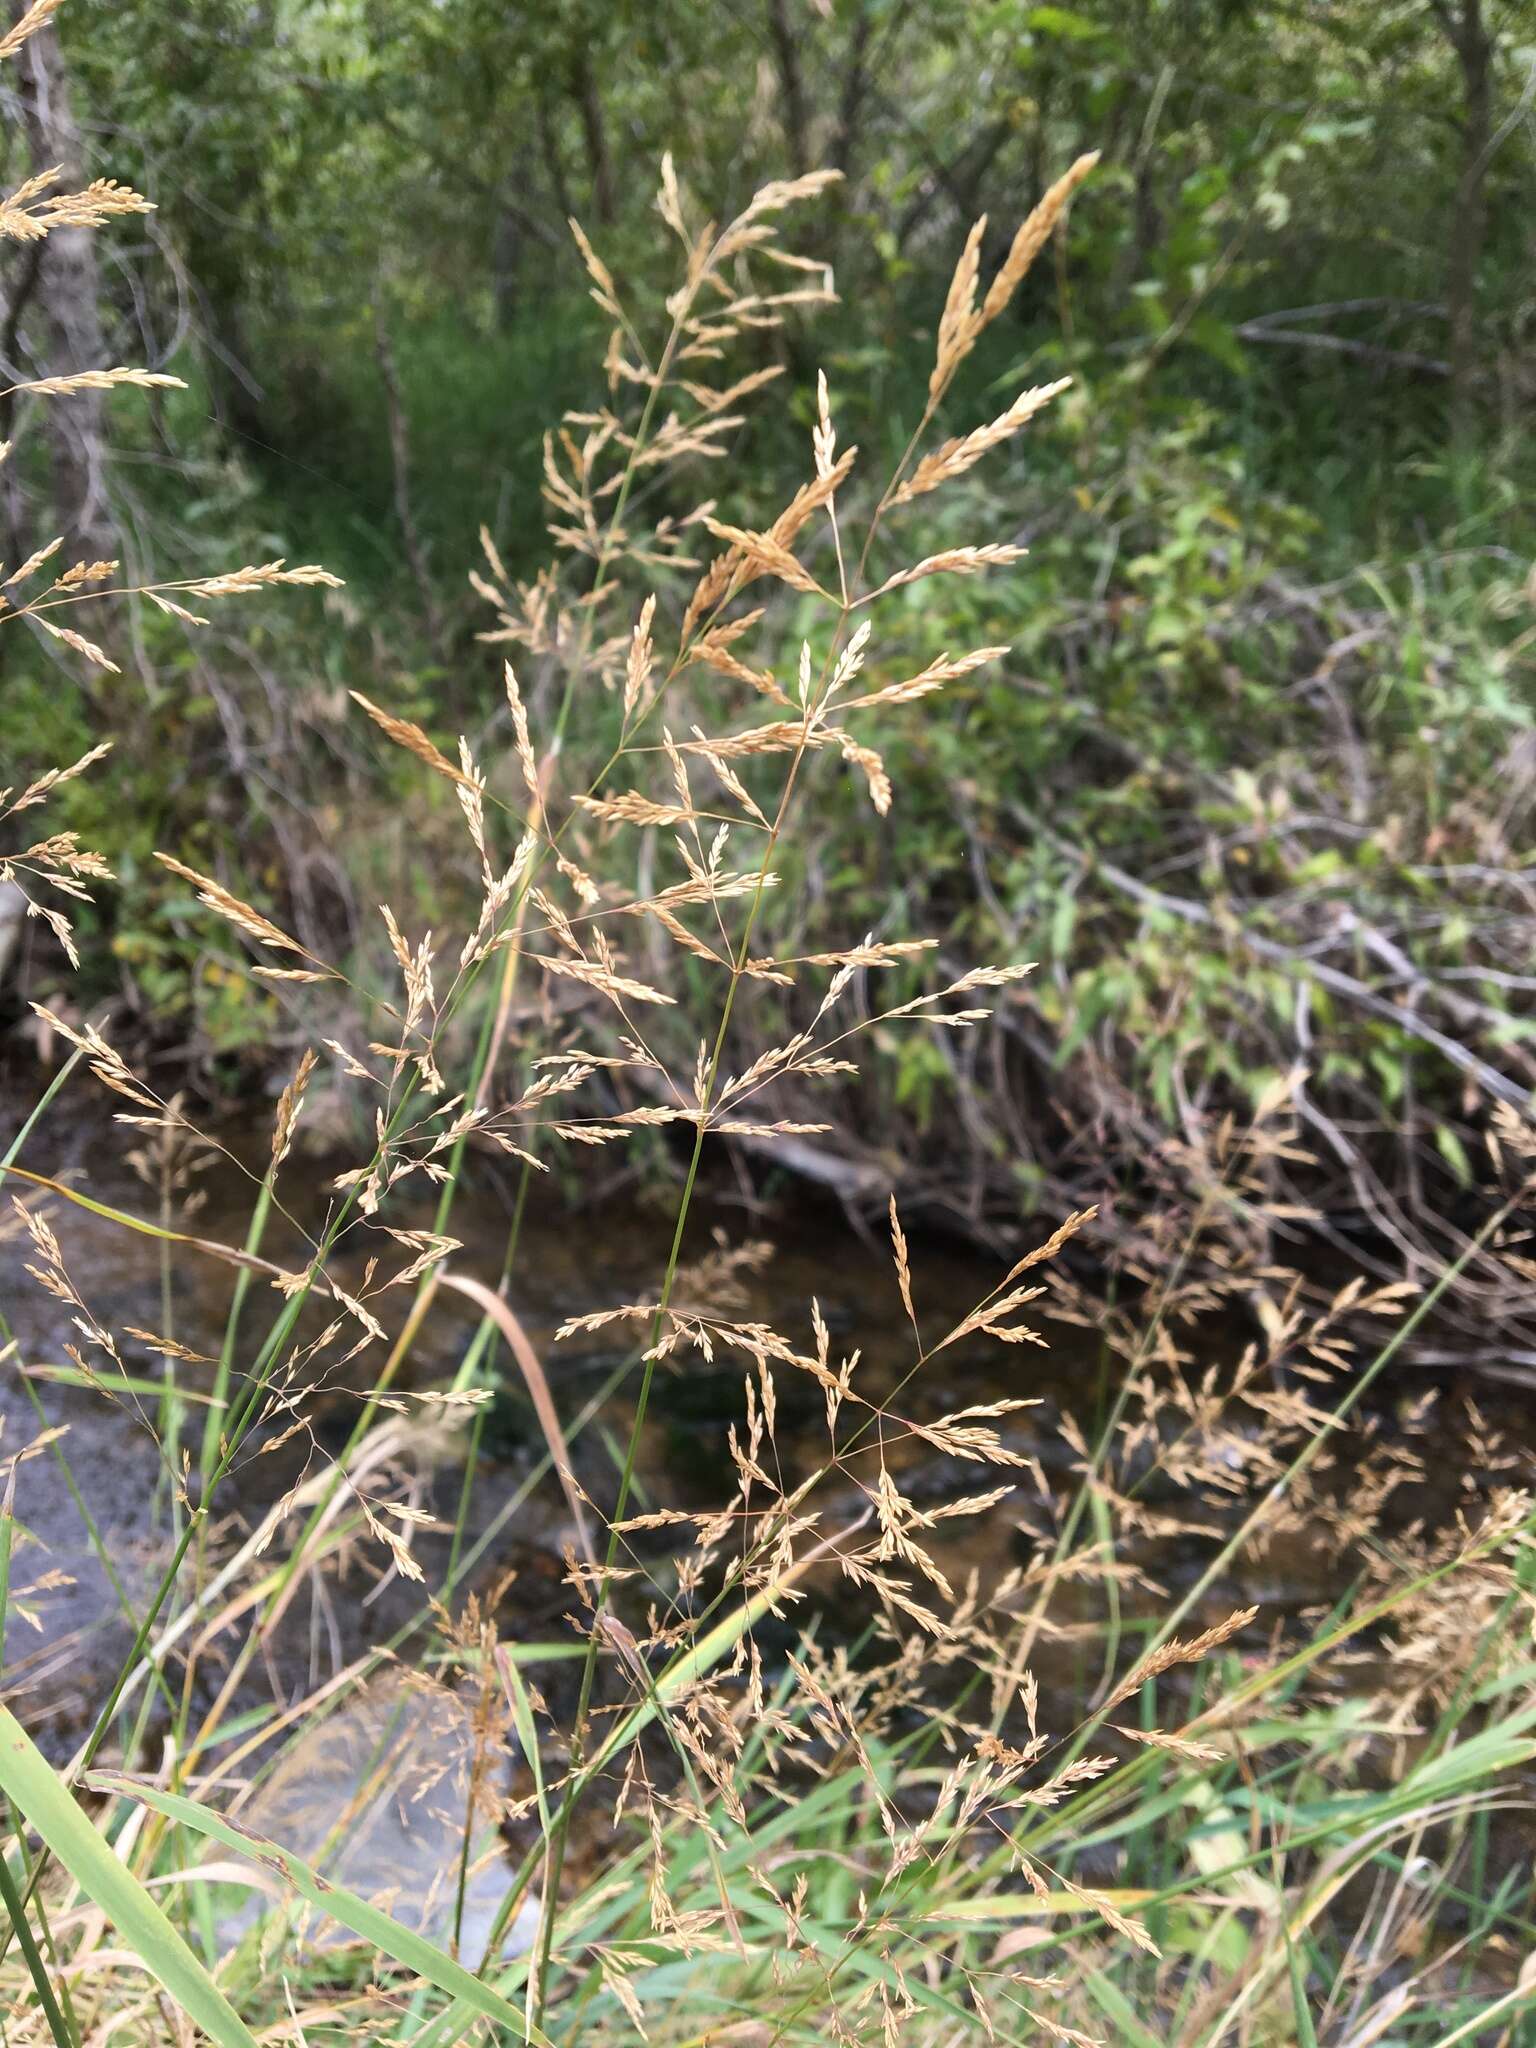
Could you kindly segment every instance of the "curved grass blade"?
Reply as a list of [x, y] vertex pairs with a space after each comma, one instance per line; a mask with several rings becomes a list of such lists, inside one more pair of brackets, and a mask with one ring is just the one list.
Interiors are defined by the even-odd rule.
[[165, 1243], [184, 1245], [223, 1262], [271, 1278], [286, 1278], [282, 1268], [255, 1255], [212, 1240], [165, 1227], [97, 1200], [53, 1178], [9, 1164], [4, 1170], [10, 1175], [94, 1215], [137, 1234]]
[[[87, 1371], [74, 1367], [45, 1363], [21, 1367], [27, 1377], [58, 1385], [104, 1392], [109, 1396], [125, 1394], [152, 1399], [165, 1393], [165, 1382], [107, 1371]], [[229, 1405], [224, 1399], [177, 1386], [177, 1399], [182, 1402], [210, 1406], [218, 1411]]]
[[80, 1886], [113, 1923], [122, 1937], [175, 2001], [220, 2048], [256, 2048], [254, 2037], [165, 1914], [108, 1846], [11, 1713], [0, 1706], [0, 1786]]
[[472, 1277], [443, 1272], [440, 1283], [472, 1300], [499, 1329], [523, 1376], [587, 1561], [595, 1566], [596, 1560], [582, 1501], [569, 1462], [564, 1436], [543, 1368], [521, 1324], [503, 1297]]
[[0, 1179], [11, 1167], [31, 1134], [84, 1055], [83, 1049], [77, 1047], [59, 1069], [16, 1133], [0, 1162]]
[[94, 1788], [139, 1801], [168, 1818], [257, 1861], [276, 1873], [322, 1912], [412, 1972], [483, 2015], [515, 2030], [515, 2039], [528, 2041], [536, 2048], [550, 2048], [548, 2037], [536, 2028], [529, 2029], [520, 2010], [429, 1941], [356, 1894], [316, 1874], [302, 1859], [274, 1842], [186, 1798], [125, 1775], [93, 1771], [86, 1780]]

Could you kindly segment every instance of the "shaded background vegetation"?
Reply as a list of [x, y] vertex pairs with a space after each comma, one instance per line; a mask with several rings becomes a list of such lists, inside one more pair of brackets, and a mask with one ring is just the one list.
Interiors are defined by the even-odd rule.
[[[1032, 551], [1008, 578], [930, 580], [911, 592], [914, 631], [935, 651], [1006, 640], [1013, 656], [954, 690], [914, 739], [891, 730], [895, 831], [870, 835], [862, 791], [828, 763], [771, 940], [814, 947], [825, 890], [851, 891], [871, 930], [939, 933], [964, 957], [1034, 958], [1040, 971], [986, 1045], [910, 1033], [868, 1069], [810, 1169], [852, 1198], [893, 1178], [970, 1228], [1122, 1188], [1104, 1228], [1135, 1256], [1155, 1250], [1147, 1215], [1184, 1219], [1222, 1177], [1222, 1128], [1284, 1085], [1311, 1157], [1269, 1159], [1253, 1257], [1288, 1210], [1384, 1271], [1432, 1271], [1483, 1212], [1487, 1112], [1529, 1097], [1534, 799], [1531, 451], [1520, 430], [1536, 387], [1536, 20], [1522, 0], [1084, 0], [1073, 6], [893, 0], [566, 0], [566, 5], [80, 1], [10, 83], [7, 176], [70, 160], [158, 196], [147, 231], [85, 254], [11, 259], [0, 340], [12, 375], [129, 359], [177, 371], [190, 389], [70, 403], [68, 434], [20, 414], [0, 512], [10, 562], [63, 524], [75, 551], [166, 574], [272, 555], [325, 561], [347, 591], [196, 637], [151, 611], [119, 627], [121, 677], [92, 680], [15, 634], [1, 648], [0, 761], [25, 773], [116, 733], [112, 763], [68, 791], [69, 815], [120, 867], [86, 999], [111, 1001], [212, 1088], [248, 1087], [306, 1028], [229, 968], [147, 853], [172, 847], [366, 968], [378, 895], [423, 916], [464, 885], [453, 810], [343, 715], [348, 685], [493, 759], [504, 718], [486, 608], [467, 582], [483, 522], [515, 579], [546, 557], [539, 440], [564, 408], [600, 402], [602, 331], [565, 218], [580, 216], [629, 292], [667, 281], [650, 197], [665, 148], [698, 202], [723, 215], [768, 177], [831, 164], [845, 179], [797, 246], [833, 265], [842, 307], [763, 338], [762, 361], [786, 368], [737, 434], [727, 519], [769, 518], [805, 473], [814, 369], [827, 368], [845, 438], [892, 455], [922, 410], [933, 326], [966, 226], [985, 211], [991, 262], [1046, 184], [1086, 147], [1104, 160], [948, 411], [953, 432], [999, 411], [1023, 382], [1071, 373], [1068, 399], [945, 500], [927, 545], [1007, 537]], [[5, 988], [9, 1003], [53, 988], [48, 947], [29, 930]], [[1490, 1274], [1476, 1314], [1510, 1306]]]

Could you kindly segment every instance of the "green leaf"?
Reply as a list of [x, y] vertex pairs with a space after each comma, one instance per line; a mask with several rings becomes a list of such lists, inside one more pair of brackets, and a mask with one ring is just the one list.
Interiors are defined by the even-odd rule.
[[1186, 331], [1188, 340], [1238, 375], [1248, 375], [1250, 368], [1249, 359], [1231, 324], [1211, 314], [1202, 314], [1191, 321]]
[[1474, 1176], [1466, 1150], [1458, 1134], [1449, 1125], [1441, 1124], [1436, 1126], [1434, 1135], [1437, 1148], [1461, 1187], [1468, 1188], [1472, 1186]]
[[65, 1785], [8, 1710], [0, 1706], [0, 1786], [79, 1885], [112, 1922], [123, 1939], [176, 2002], [220, 2048], [255, 2048], [255, 2040], [201, 1963], [152, 1898], [93, 1827]]
[[1033, 32], [1054, 36], [1063, 40], [1084, 41], [1098, 38], [1106, 32], [1102, 25], [1075, 11], [1055, 5], [1038, 5], [1031, 9], [1026, 19], [1026, 28]]

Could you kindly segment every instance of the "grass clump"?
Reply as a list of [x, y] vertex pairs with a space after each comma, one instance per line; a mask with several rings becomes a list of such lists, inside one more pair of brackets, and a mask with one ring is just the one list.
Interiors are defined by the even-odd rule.
[[[188, 1158], [217, 1143], [82, 1019], [44, 1015], [71, 1056], [3, 1161], [33, 1279], [68, 1312], [69, 1373], [152, 1432], [163, 1466], [165, 1550], [120, 1670], [66, 1765], [52, 1768], [14, 1717], [0, 1721], [0, 1788], [10, 1803], [2, 1993], [14, 2041], [527, 2041], [713, 2043], [1018, 2040], [1425, 2042], [1511, 2038], [1529, 1995], [1530, 1859], [1511, 1846], [1536, 1749], [1529, 1657], [1531, 1498], [1485, 1419], [1465, 1497], [1412, 1512], [1430, 1476], [1432, 1408], [1385, 1432], [1368, 1406], [1402, 1344], [1471, 1258], [1497, 1254], [1532, 1181], [1530, 1129], [1511, 1109], [1497, 1127], [1507, 1200], [1432, 1287], [1317, 1290], [1269, 1261], [1216, 1288], [1200, 1265], [1208, 1237], [1296, 1133], [1284, 1090], [1221, 1138], [1221, 1180], [1130, 1320], [1093, 1306], [1063, 1263], [1092, 1216], [1077, 1208], [1015, 1256], [968, 1314], [936, 1324], [894, 1199], [890, 1279], [911, 1331], [904, 1361], [875, 1371], [810, 1302], [760, 1317], [741, 1292], [751, 1252], [697, 1241], [720, 1145], [814, 1141], [818, 1120], [779, 1104], [847, 1081], [867, 1035], [988, 1030], [1029, 965], [961, 966], [883, 1004], [867, 996], [932, 945], [880, 931], [802, 953], [764, 945], [765, 917], [807, 804], [844, 771], [878, 822], [898, 797], [883, 743], [920, 703], [999, 657], [992, 643], [913, 657], [884, 623], [924, 584], [1002, 574], [1021, 550], [985, 535], [921, 554], [901, 546], [904, 507], [957, 482], [1061, 393], [1059, 379], [1029, 387], [980, 427], [944, 439], [935, 418], [967, 358], [1058, 227], [1087, 157], [1050, 189], [985, 282], [973, 233], [947, 292], [921, 425], [854, 519], [856, 465], [821, 377], [804, 481], [785, 505], [750, 521], [692, 486], [778, 371], [760, 337], [832, 296], [826, 272], [781, 232], [832, 180], [816, 173], [768, 186], [723, 227], [700, 218], [666, 159], [656, 208], [681, 253], [657, 326], [578, 230], [595, 298], [611, 324], [604, 397], [550, 432], [542, 468], [558, 565], [519, 587], [488, 544], [478, 577], [504, 661], [494, 750], [438, 741], [419, 720], [359, 692], [359, 712], [438, 784], [459, 817], [463, 914], [450, 933], [380, 910], [394, 980], [381, 995], [205, 868], [160, 856], [237, 959], [302, 1018], [320, 997], [349, 1020], [295, 1060], [263, 1160], [232, 1159], [251, 1196], [242, 1245], [197, 1230]], [[411, 1691], [463, 1709], [468, 1765], [387, 1796], [460, 1816], [446, 1914], [334, 1878], [352, 1807], [306, 1855], [241, 1818], [329, 1717], [377, 1697], [391, 1659]], [[559, 1340], [619, 1346], [607, 1379], [578, 1414], [518, 1315], [521, 1216], [556, 1160], [598, 1159], [656, 1133], [678, 1145], [682, 1183], [667, 1255], [643, 1293], [568, 1318]], [[160, 1179], [155, 1220], [36, 1169], [64, 1078], [84, 1066], [113, 1097]], [[707, 1508], [640, 1497], [641, 1450], [668, 1377], [739, 1369], [741, 1401]], [[321, 1613], [368, 1584], [407, 1596], [399, 1627], [285, 1699], [256, 1683], [301, 1594]], [[518, 1515], [559, 1531], [566, 1630], [546, 1641], [507, 1636], [471, 1574]], [[163, 1259], [162, 1328], [115, 1330], [68, 1252], [68, 1217], [83, 1206]], [[323, 1061], [343, 1070], [370, 1103], [370, 1138], [308, 1223], [296, 1145]], [[468, 1503], [493, 1383], [518, 1376], [544, 1440], [522, 1483], [477, 1530]], [[1099, 1410], [1042, 1414], [1027, 1370], [1045, 1313], [1094, 1322], [1106, 1357]], [[111, 877], [68, 830], [17, 846], [2, 870], [70, 945], [65, 903]], [[516, 1188], [500, 1275], [469, 1271], [456, 1227], [483, 1156], [503, 1160]], [[114, 590], [108, 564], [69, 567], [27, 602], [20, 572], [15, 612], [101, 668], [112, 656], [59, 616]], [[209, 1259], [234, 1272], [219, 1354], [198, 1355], [174, 1330], [179, 1273]], [[1287, 1543], [1321, 1553], [1334, 1591], [1292, 1619], [1243, 1594]], [[324, 576], [274, 563], [145, 592], [192, 627], [196, 608]], [[303, 1464], [252, 1524], [227, 1519], [227, 1488], [285, 1442]], [[1258, 1298], [1261, 1335], [1236, 1359], [1206, 1357], [1200, 1330], [1239, 1287]], [[44, 1428], [14, 1454], [0, 1542], [7, 1589], [32, 1456], [69, 1453]], [[420, 1376], [412, 1363], [452, 1301], [474, 1315], [451, 1372]], [[5, 825], [93, 766], [94, 751], [5, 798]], [[272, 1901], [240, 1942], [220, 1931], [226, 1892]], [[465, 1473], [450, 1529], [427, 1507], [433, 1465]], [[500, 1901], [471, 1946], [465, 1903], [490, 1872]], [[342, 1441], [321, 1427], [317, 1390], [351, 1389]], [[814, 1453], [780, 1425], [796, 1398], [818, 1416]], [[1399, 1331], [1365, 1363], [1352, 1350], [1361, 1317]]]

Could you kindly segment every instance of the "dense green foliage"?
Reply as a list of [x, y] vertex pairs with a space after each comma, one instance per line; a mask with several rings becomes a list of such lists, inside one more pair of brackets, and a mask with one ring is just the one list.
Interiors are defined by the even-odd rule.
[[[141, 0], [81, 1], [64, 33], [95, 166], [162, 195], [152, 234], [100, 279], [120, 358], [172, 364], [192, 389], [112, 401], [111, 469], [125, 542], [137, 562], [175, 574], [243, 532], [252, 550], [326, 561], [349, 579], [344, 597], [196, 645], [159, 615], [142, 618], [112, 704], [138, 721], [106, 789], [78, 786], [72, 823], [112, 809], [125, 882], [111, 909], [122, 993], [151, 1028], [215, 1060], [266, 1056], [286, 1017], [226, 977], [142, 861], [159, 844], [290, 896], [300, 926], [361, 947], [355, 908], [385, 885], [433, 908], [416, 843], [342, 709], [351, 682], [444, 737], [494, 727], [499, 699], [467, 576], [483, 521], [515, 578], [544, 559], [539, 438], [565, 409], [598, 403], [603, 325], [564, 217], [581, 216], [628, 293], [664, 288], [651, 169], [669, 148], [695, 201], [723, 214], [766, 177], [828, 163], [845, 177], [796, 246], [833, 264], [843, 307], [763, 339], [762, 359], [792, 372], [743, 409], [725, 518], [769, 518], [804, 473], [811, 372], [826, 366], [846, 439], [894, 455], [922, 409], [932, 328], [965, 227], [986, 212], [988, 264], [1048, 181], [1084, 147], [1104, 154], [1071, 219], [946, 409], [951, 431], [995, 413], [1022, 383], [1070, 371], [1069, 400], [947, 502], [926, 546], [1007, 535], [1032, 549], [1010, 577], [915, 586], [912, 623], [934, 650], [1006, 639], [1013, 659], [959, 689], [911, 748], [892, 730], [896, 836], [875, 853], [855, 782], [823, 763], [822, 828], [789, 903], [809, 945], [822, 881], [851, 886], [873, 928], [892, 917], [1043, 963], [1000, 1072], [957, 1071], [948, 1046], [906, 1039], [846, 1121], [933, 1175], [972, 1217], [1057, 1179], [1085, 1195], [1112, 1169], [1136, 1177], [1167, 1134], [1198, 1156], [1219, 1111], [1248, 1109], [1294, 1063], [1313, 1076], [1305, 1107], [1336, 1212], [1417, 1232], [1471, 1181], [1488, 1091], [1395, 1017], [1398, 1001], [1526, 1091], [1523, 842], [1531, 805], [1530, 460], [1517, 431], [1535, 379], [1529, 275], [1534, 31], [1522, 8], [1486, 0], [1208, 0], [909, 6], [901, 0], [536, 6], [207, 2], [169, 32]], [[40, 765], [95, 737], [103, 704], [10, 648], [0, 750]], [[19, 458], [11, 504], [22, 547], [50, 522], [46, 475]]]

